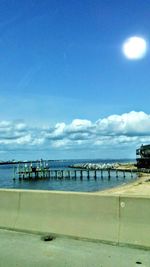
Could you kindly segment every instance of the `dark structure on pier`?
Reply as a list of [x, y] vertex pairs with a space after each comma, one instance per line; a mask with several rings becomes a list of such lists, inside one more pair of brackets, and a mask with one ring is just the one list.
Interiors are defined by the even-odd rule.
[[136, 154], [137, 158], [136, 157], [137, 163], [137, 168], [141, 168], [150, 169], [150, 145], [141, 145], [141, 147], [140, 148], [136, 150]]

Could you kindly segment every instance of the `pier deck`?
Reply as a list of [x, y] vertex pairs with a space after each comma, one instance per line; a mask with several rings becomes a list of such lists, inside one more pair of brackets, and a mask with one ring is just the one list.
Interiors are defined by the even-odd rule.
[[83, 177], [86, 177], [88, 179], [92, 178], [97, 179], [97, 177], [99, 177], [103, 178], [103, 177], [106, 172], [108, 179], [112, 178], [110, 177], [115, 174], [116, 178], [121, 177], [126, 177], [127, 173], [129, 174], [129, 172], [132, 179], [133, 177], [133, 173], [137, 173], [137, 170], [131, 170], [133, 169], [127, 170], [123, 169], [119, 170], [115, 169], [100, 169], [96, 170], [92, 169], [93, 170], [83, 169], [57, 169], [43, 168], [39, 169], [35, 168], [29, 169], [31, 168], [27, 168], [25, 169], [23, 168], [17, 171], [14, 170], [14, 180], [18, 178], [20, 180], [29, 180], [52, 179], [66, 179], [64, 178], [72, 179], [76, 179], [78, 178], [83, 179]]

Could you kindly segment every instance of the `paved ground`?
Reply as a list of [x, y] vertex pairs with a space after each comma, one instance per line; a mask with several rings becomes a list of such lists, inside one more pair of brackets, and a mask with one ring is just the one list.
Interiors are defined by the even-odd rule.
[[59, 237], [51, 241], [43, 241], [39, 235], [35, 235], [4, 230], [0, 230], [0, 267], [12, 267], [16, 266], [21, 267], [28, 267], [32, 266], [41, 267], [48, 267], [46, 266], [55, 267], [135, 267], [139, 266], [144, 267], [150, 267], [150, 251], [146, 251], [142, 250], [124, 247], [120, 247], [109, 245], [97, 243], [82, 241]]

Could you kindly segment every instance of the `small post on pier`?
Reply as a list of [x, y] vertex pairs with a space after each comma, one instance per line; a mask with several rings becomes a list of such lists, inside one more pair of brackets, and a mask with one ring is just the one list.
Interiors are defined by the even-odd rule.
[[97, 173], [95, 169], [94, 171], [94, 178], [96, 181], [97, 177]]
[[133, 173], [131, 168], [131, 178], [133, 178]]
[[53, 179], [54, 177], [54, 171], [50, 170], [50, 178]]
[[58, 172], [57, 170], [57, 178], [59, 179], [63, 179], [63, 170], [59, 170]]
[[69, 174], [70, 179], [72, 179], [72, 171], [70, 169]]
[[31, 179], [31, 173], [29, 167], [28, 170], [29, 179]]
[[108, 179], [109, 181], [111, 177], [110, 173], [110, 169], [108, 169]]
[[80, 170], [80, 178], [82, 181], [83, 177], [83, 172], [84, 171]]
[[[25, 168], [23, 164], [22, 168], [21, 168], [22, 178], [24, 180], [25, 177]], [[21, 177], [20, 177], [21, 178]], [[21, 180], [21, 179], [20, 180]]]
[[103, 179], [103, 169], [101, 169], [101, 179]]
[[39, 165], [41, 166], [40, 169], [40, 177], [44, 178], [45, 176], [45, 171], [43, 167], [42, 168], [42, 163]]
[[125, 169], [123, 172], [123, 178], [125, 178], [126, 177], [125, 173]]
[[65, 179], [68, 178], [67, 175], [68, 177], [67, 172], [65, 169], [64, 171], [61, 172], [63, 172], [63, 176]]
[[16, 174], [15, 165], [13, 168], [13, 180], [17, 179], [16, 178]]
[[57, 179], [58, 178], [57, 171], [56, 169], [55, 171], [55, 179]]
[[24, 177], [26, 180], [27, 176], [27, 164], [24, 165], [25, 174], [24, 172], [25, 177]]
[[90, 179], [89, 170], [87, 170], [87, 179], [89, 180]]
[[118, 180], [118, 170], [116, 170], [116, 177]]
[[36, 174], [36, 179], [38, 179], [39, 178], [39, 174], [38, 169], [35, 174]]
[[32, 161], [29, 166], [29, 170], [31, 178], [32, 180], [33, 176], [32, 165]]
[[17, 171], [19, 178], [20, 181], [21, 179], [21, 172], [22, 170], [20, 168], [20, 162], [17, 167]]
[[74, 173], [74, 177], [76, 181], [77, 175], [77, 171], [75, 169]]
[[60, 179], [63, 179], [64, 177], [64, 171], [62, 169], [60, 172], [61, 174]]
[[68, 179], [72, 178], [71, 177], [70, 170], [68, 170]]

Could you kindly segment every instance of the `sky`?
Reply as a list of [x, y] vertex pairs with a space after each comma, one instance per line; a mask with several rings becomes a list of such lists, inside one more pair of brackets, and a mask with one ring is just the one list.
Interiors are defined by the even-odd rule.
[[135, 151], [138, 146], [150, 143], [150, 107], [149, 103], [150, 95], [150, 54], [149, 47], [144, 58], [137, 60], [128, 60], [122, 52], [122, 46], [125, 40], [132, 36], [139, 36], [144, 38], [149, 45], [150, 35], [150, 21], [149, 16], [150, 4], [149, 0], [132, 0], [128, 1], [110, 0], [69, 0], [28, 0], [24, 1], [14, 0], [0, 0], [0, 7], [0, 144], [0, 160], [23, 159], [57, 159], [136, 158]]

